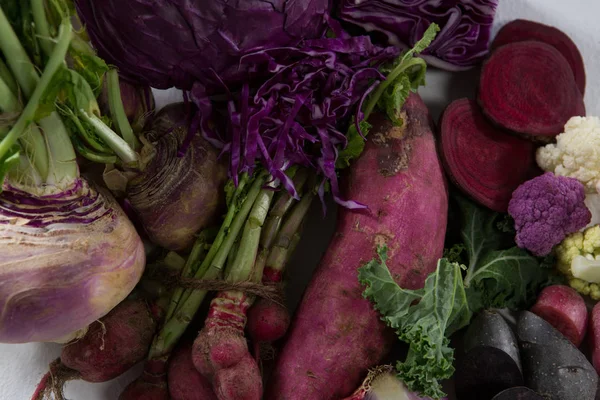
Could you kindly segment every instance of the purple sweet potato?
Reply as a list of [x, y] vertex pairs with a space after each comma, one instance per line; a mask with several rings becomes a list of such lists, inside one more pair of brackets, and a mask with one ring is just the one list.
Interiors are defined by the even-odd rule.
[[542, 24], [538, 22], [520, 19], [516, 19], [502, 27], [491, 44], [491, 52], [499, 47], [510, 43], [533, 40], [548, 44], [556, 48], [565, 58], [569, 64], [573, 72], [576, 83], [581, 93], [584, 94], [586, 83], [586, 74], [582, 56], [578, 48], [571, 38], [564, 32], [554, 27]]
[[326, 400], [343, 398], [350, 395], [367, 375], [369, 369], [381, 363], [395, 340], [394, 332], [381, 321], [379, 315], [362, 295], [364, 288], [359, 284], [357, 269], [376, 256], [376, 247], [387, 243], [389, 256], [387, 264], [398, 283], [404, 287], [413, 289], [422, 287], [427, 276], [435, 270], [437, 261], [442, 255], [446, 225], [448, 200], [447, 187], [438, 157], [428, 109], [417, 94], [411, 94], [404, 108], [405, 122], [402, 128], [394, 127], [383, 115], [374, 115], [369, 119], [373, 126], [363, 153], [354, 163], [343, 182], [345, 197], [368, 205], [368, 210], [359, 212], [341, 208], [339, 213], [337, 231], [312, 280], [295, 315], [286, 341], [278, 358], [272, 378], [268, 386], [266, 400]]
[[486, 116], [494, 123], [516, 133], [533, 138], [539, 141], [548, 141], [562, 132], [565, 124], [572, 116], [585, 116], [585, 107], [582, 94], [579, 89], [570, 66], [562, 54], [551, 45], [535, 41], [525, 41], [508, 44], [498, 48], [483, 65], [480, 82], [478, 100]]
[[453, 101], [445, 110], [440, 121], [440, 153], [446, 171], [452, 181], [463, 191], [482, 205], [499, 212], [506, 212], [513, 192], [521, 184], [534, 176], [535, 160], [535, 148], [532, 142], [508, 134], [490, 124], [474, 101], [464, 98]]
[[192, 360], [192, 343], [184, 343], [174, 352], [170, 358], [168, 368], [168, 386], [170, 395], [172, 400], [216, 400], [217, 398], [213, 391], [210, 381], [197, 371]]
[[576, 346], [579, 347], [583, 340], [587, 329], [588, 319], [588, 314], [586, 305], [584, 300], [575, 290], [568, 286], [562, 285], [553, 285], [543, 289], [539, 295], [536, 304], [532, 307], [530, 311], [541, 317], [549, 323], [560, 332]]

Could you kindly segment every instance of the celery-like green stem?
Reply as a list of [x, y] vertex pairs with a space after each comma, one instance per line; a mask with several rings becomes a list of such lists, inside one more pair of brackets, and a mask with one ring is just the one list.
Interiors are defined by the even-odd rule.
[[[5, 155], [21, 136], [29, 125], [34, 119], [38, 109], [41, 99], [57, 71], [64, 65], [64, 61], [69, 45], [72, 33], [70, 23], [66, 22], [61, 27], [55, 49], [51, 56], [37, 85], [34, 89], [27, 104], [23, 110], [17, 121], [8, 134], [0, 143], [0, 157]], [[2, 29], [2, 22], [1, 20], [4, 15], [0, 8], [0, 36], [3, 34]], [[67, 136], [68, 147], [72, 148]], [[52, 132], [46, 132], [48, 136]]]
[[111, 116], [117, 130], [132, 149], [137, 150], [139, 149], [140, 143], [135, 135], [126, 115], [121, 95], [118, 72], [116, 69], [110, 69], [107, 74], [108, 102]]
[[115, 153], [122, 161], [128, 164], [136, 163], [139, 159], [138, 154], [117, 134], [111, 129], [99, 118], [95, 115], [87, 113], [85, 110], [81, 109], [79, 113], [82, 118], [93, 127], [97, 135], [101, 137], [104, 141]]
[[[218, 250], [209, 266], [204, 273], [201, 265], [194, 278], [215, 279], [221, 275], [224, 264], [231, 249], [250, 213], [265, 181], [266, 173], [259, 173], [252, 184], [232, 222], [224, 239], [220, 245], [218, 245]], [[149, 359], [154, 359], [169, 354], [191, 321], [208, 292], [204, 290], [193, 290], [184, 303], [180, 305], [174, 314], [165, 324], [159, 333], [155, 338], [149, 354]], [[237, 207], [236, 203], [232, 203], [232, 207]], [[216, 240], [211, 249], [217, 245]]]
[[[215, 240], [215, 234], [210, 230], [205, 230], [199, 234], [185, 263], [181, 276], [185, 278], [194, 276], [200, 263], [206, 256], [206, 247], [210, 241]], [[183, 288], [177, 286], [174, 290], [170, 300], [169, 307], [166, 314], [166, 320], [170, 319], [175, 311], [184, 292]]]
[[[46, 143], [42, 134], [37, 125], [31, 124], [21, 137], [20, 142], [26, 152], [34, 161], [33, 167], [36, 169], [38, 174], [42, 176], [44, 180], [47, 178], [49, 161], [46, 147]], [[17, 113], [21, 111], [21, 105], [14, 93], [0, 75], [0, 111]], [[4, 133], [8, 133], [7, 129]]]
[[[293, 197], [290, 192], [286, 190], [283, 190], [279, 192], [272, 206], [264, 226], [261, 241], [261, 246], [265, 249], [270, 249], [280, 228], [281, 222], [287, 212], [296, 201]], [[299, 193], [301, 192], [308, 178], [308, 172], [305, 168], [300, 168], [293, 177], [294, 186]]]
[[35, 25], [36, 31], [41, 47], [45, 54], [49, 57], [53, 50], [53, 46], [52, 35], [50, 31], [50, 27], [48, 21], [46, 17], [46, 11], [44, 5], [44, 0], [31, 0], [31, 8]]
[[18, 92], [18, 86], [12, 74], [7, 66], [0, 57], [0, 79], [4, 81], [5, 84], [9, 87], [10, 91], [11, 92], [16, 95]]
[[[0, 143], [0, 154], [4, 154], [16, 141], [26, 128], [37, 111], [43, 93], [49, 85], [54, 73], [64, 64], [64, 59], [66, 55], [65, 46], [68, 48], [73, 35], [70, 23], [68, 19], [63, 20], [59, 29], [59, 33], [55, 46], [61, 45], [60, 49], [55, 49], [49, 59], [44, 71], [53, 71], [51, 75], [47, 76], [46, 82], [42, 82], [35, 67], [25, 51], [2, 9], [0, 7], [0, 47], [15, 78], [23, 93], [30, 103], [37, 88], [42, 84], [42, 90], [31, 106], [33, 112], [28, 121], [19, 127], [20, 132], [13, 127], [12, 135], [8, 141]], [[75, 153], [72, 145], [69, 140], [69, 135], [59, 116], [54, 112], [38, 122], [46, 135], [49, 161], [46, 182], [52, 184], [75, 179], [78, 175], [78, 169], [75, 159]], [[45, 170], [40, 166], [43, 162], [44, 153], [40, 151], [33, 156], [37, 159], [33, 162], [40, 171]]]
[[17, 81], [24, 93], [26, 97], [31, 97], [37, 85], [39, 78], [34, 66], [11, 26], [9, 21], [0, 6], [0, 47]]
[[364, 112], [364, 120], [366, 121], [374, 110], [377, 103], [389, 85], [393, 83], [396, 78], [401, 74], [408, 69], [418, 65], [422, 67], [422, 68], [426, 68], [426, 64], [425, 60], [416, 57], [405, 63], [400, 63], [395, 69], [390, 72], [386, 78], [386, 80], [380, 83], [375, 91], [369, 98], [369, 100]]
[[289, 254], [291, 250], [294, 237], [300, 229], [313, 201], [315, 194], [313, 189], [304, 194], [302, 198], [294, 207], [285, 221], [278, 234], [275, 242], [271, 250], [267, 259], [266, 264], [269, 268], [279, 271], [283, 270], [289, 258]]

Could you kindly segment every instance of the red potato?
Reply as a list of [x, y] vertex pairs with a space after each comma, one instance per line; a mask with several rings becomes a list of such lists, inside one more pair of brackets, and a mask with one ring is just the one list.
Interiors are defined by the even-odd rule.
[[[592, 363], [596, 371], [600, 374], [600, 303], [596, 303], [596, 305], [594, 306], [590, 315], [589, 334], [591, 348], [592, 354]], [[600, 394], [600, 388], [598, 392]]]
[[185, 343], [178, 348], [172, 355], [169, 361], [168, 370], [168, 388], [172, 400], [216, 400], [217, 398], [212, 389], [212, 386], [208, 379], [198, 372], [195, 367], [192, 360], [192, 347], [191, 343]]
[[492, 51], [501, 46], [511, 43], [530, 40], [539, 41], [550, 45], [556, 48], [565, 58], [569, 64], [573, 72], [578, 88], [582, 94], [585, 92], [586, 80], [585, 68], [583, 58], [579, 50], [573, 41], [568, 35], [556, 28], [533, 21], [518, 19], [505, 25], [498, 33], [494, 39], [490, 47]]
[[539, 295], [536, 304], [529, 310], [544, 319], [560, 332], [578, 348], [583, 340], [586, 332], [588, 321], [588, 313], [584, 299], [575, 290], [570, 287], [562, 285], [553, 285], [543, 289]]
[[549, 141], [562, 132], [566, 123], [572, 116], [585, 116], [585, 107], [582, 94], [577, 86], [573, 73], [567, 61], [557, 49], [550, 45], [535, 41], [524, 41], [505, 45], [498, 48], [483, 65], [479, 87], [478, 100], [485, 115], [494, 123], [513, 132], [541, 141]]
[[404, 108], [406, 124], [401, 128], [395, 127], [381, 115], [373, 115], [370, 121], [373, 125], [364, 153], [353, 164], [344, 182], [344, 197], [367, 204], [370, 210], [359, 212], [340, 209], [337, 232], [304, 295], [276, 364], [272, 378], [268, 385], [266, 400], [326, 400], [343, 398], [350, 395], [367, 375], [369, 369], [381, 363], [389, 351], [395, 339], [393, 331], [385, 326], [369, 301], [362, 297], [363, 287], [359, 284], [357, 269], [376, 256], [377, 245], [387, 244], [389, 257], [387, 264], [398, 283], [404, 287], [413, 289], [422, 287], [427, 276], [435, 270], [437, 261], [442, 255], [446, 228], [448, 200], [447, 188], [436, 147], [428, 109], [417, 94], [411, 94]]

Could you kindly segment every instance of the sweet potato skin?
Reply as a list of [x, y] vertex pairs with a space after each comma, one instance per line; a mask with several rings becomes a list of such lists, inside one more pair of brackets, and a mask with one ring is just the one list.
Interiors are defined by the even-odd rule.
[[412, 94], [404, 107], [406, 124], [401, 128], [393, 128], [388, 120], [381, 116], [370, 120], [373, 126], [364, 152], [351, 168], [345, 180], [344, 196], [368, 205], [369, 211], [353, 212], [342, 208], [339, 213], [337, 231], [312, 280], [294, 317], [288, 338], [278, 358], [273, 376], [268, 386], [266, 400], [325, 400], [342, 398], [351, 394], [365, 377], [369, 368], [378, 365], [390, 350], [395, 335], [383, 323], [369, 301], [362, 297], [363, 287], [359, 284], [357, 269], [376, 255], [376, 246], [387, 244], [389, 257], [387, 264], [399, 284], [408, 288], [418, 288], [423, 286], [426, 276], [435, 269], [437, 260], [442, 255], [447, 216], [448, 195], [446, 183], [437, 153], [428, 109], [417, 94]]

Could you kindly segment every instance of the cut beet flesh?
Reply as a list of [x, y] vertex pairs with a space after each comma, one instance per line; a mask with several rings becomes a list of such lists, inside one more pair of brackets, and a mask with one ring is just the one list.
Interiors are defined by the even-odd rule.
[[505, 25], [498, 33], [491, 46], [492, 51], [501, 46], [511, 43], [532, 40], [545, 43], [554, 47], [565, 57], [571, 68], [578, 87], [581, 93], [585, 93], [586, 80], [586, 76], [584, 64], [582, 56], [578, 48], [571, 38], [565, 33], [554, 27], [528, 20], [518, 19]]
[[582, 95], [575, 82], [573, 74], [565, 58], [553, 47], [542, 42], [525, 41], [505, 45], [498, 48], [484, 64], [482, 70], [479, 91], [479, 102], [486, 116], [493, 122], [514, 132], [547, 141], [562, 132], [565, 124], [572, 116], [585, 116], [585, 108]]
[[452, 180], [458, 187], [482, 205], [499, 212], [506, 212], [512, 192], [522, 183], [534, 176], [535, 158], [534, 144], [527, 140], [511, 135], [496, 128], [488, 122], [475, 102], [468, 99], [459, 99], [450, 104], [445, 110], [440, 123], [441, 135], [441, 154], [445, 169]]

